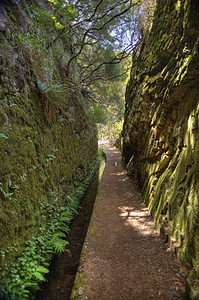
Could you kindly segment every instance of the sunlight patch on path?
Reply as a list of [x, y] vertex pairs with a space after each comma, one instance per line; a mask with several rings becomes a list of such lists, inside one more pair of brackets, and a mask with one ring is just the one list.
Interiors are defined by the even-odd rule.
[[159, 234], [157, 230], [155, 230], [153, 221], [152, 220], [148, 212], [148, 209], [146, 208], [141, 209], [143, 210], [135, 210], [135, 208], [134, 207], [120, 206], [122, 207], [118, 207], [121, 212], [120, 211], [120, 215], [124, 221], [124, 225], [133, 227], [136, 231], [139, 231], [139, 235], [140, 234], [144, 236], [158, 236]]

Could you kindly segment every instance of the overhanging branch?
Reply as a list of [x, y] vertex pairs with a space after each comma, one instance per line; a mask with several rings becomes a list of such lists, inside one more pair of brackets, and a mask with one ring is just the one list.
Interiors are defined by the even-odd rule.
[[[131, 0], [129, 6], [127, 8], [120, 12], [116, 14], [110, 18], [103, 24], [99, 27], [92, 27], [86, 30], [83, 36], [80, 47], [79, 51], [74, 55], [72, 56], [68, 62], [67, 67], [67, 72], [68, 72], [71, 62], [81, 54], [85, 45], [85, 41], [87, 37], [87, 35], [91, 32], [99, 31], [103, 29], [104, 29], [104, 27], [116, 18], [119, 17], [124, 14], [131, 8], [134, 6], [138, 5], [140, 2], [140, 0], [135, 3], [132, 3], [132, 0]], [[125, 1], [124, 1], [125, 3], [127, 2]], [[95, 12], [97, 11], [96, 9]]]

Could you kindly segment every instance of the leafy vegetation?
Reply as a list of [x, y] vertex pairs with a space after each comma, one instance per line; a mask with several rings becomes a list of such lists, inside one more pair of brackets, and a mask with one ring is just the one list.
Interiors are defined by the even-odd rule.
[[119, 138], [123, 127], [123, 121], [121, 121], [119, 122], [110, 123], [104, 124], [98, 124], [98, 136], [100, 140], [106, 140], [104, 139], [115, 140], [117, 138]]
[[[126, 85], [129, 75], [131, 66], [132, 56], [140, 45], [143, 33], [145, 28], [149, 27], [154, 1], [103, 1], [105, 0], [88, 2], [83, 0], [79, 1], [71, 0], [67, 2], [75, 7], [77, 13], [75, 17], [72, 21], [71, 28], [66, 29], [60, 34], [59, 39], [68, 34], [68, 42], [72, 44], [72, 55], [68, 62], [67, 70], [70, 70], [71, 64], [75, 62], [80, 71], [81, 90], [85, 98], [89, 103], [89, 111], [95, 122], [103, 124], [105, 128], [118, 127], [118, 123], [122, 121], [124, 113], [124, 98]], [[116, 121], [117, 124], [113, 125]]]
[[10, 252], [17, 251], [14, 246], [0, 252], [2, 262], [0, 270], [1, 272], [1, 283], [0, 296], [9, 299], [34, 299], [34, 294], [39, 288], [39, 284], [41, 281], [45, 281], [45, 276], [49, 271], [50, 263], [53, 255], [63, 253], [68, 247], [67, 236], [70, 230], [70, 224], [72, 220], [77, 213], [78, 206], [94, 174], [98, 169], [100, 161], [104, 154], [103, 150], [99, 149], [97, 164], [93, 165], [93, 169], [82, 185], [79, 187], [74, 195], [66, 195], [65, 200], [65, 206], [59, 206], [58, 196], [53, 191], [51, 194], [52, 202], [40, 202], [40, 209], [42, 213], [42, 217], [46, 222], [46, 227], [40, 227], [40, 236], [32, 236], [31, 240], [27, 241], [23, 253], [17, 258], [13, 264], [5, 263], [4, 262], [5, 255]]
[[[49, 31], [55, 30], [54, 38], [50, 40], [41, 39], [39, 43], [43, 45], [46, 51], [52, 51], [58, 55], [59, 59], [59, 65], [65, 65], [66, 70], [66, 74], [70, 76], [73, 69], [78, 67], [79, 87], [85, 99], [89, 102], [90, 114], [97, 123], [112, 123], [122, 121], [124, 110], [124, 97], [126, 82], [129, 76], [131, 56], [140, 40], [143, 32], [143, 27], [146, 22], [146, 16], [149, 11], [151, 1], [143, 1], [139, 0], [135, 1], [130, 0], [118, 1], [104, 1], [104, 0], [88, 2], [83, 0], [53, 1], [49, 0], [50, 8], [46, 10], [36, 7], [32, 8], [32, 18], [37, 21], [39, 25]], [[42, 84], [42, 89], [49, 90], [42, 78], [38, 78]], [[64, 46], [60, 49], [59, 44]]]

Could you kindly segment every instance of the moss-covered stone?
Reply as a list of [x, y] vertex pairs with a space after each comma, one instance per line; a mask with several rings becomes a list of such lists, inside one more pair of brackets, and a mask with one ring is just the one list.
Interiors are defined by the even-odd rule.
[[189, 292], [191, 299], [198, 299], [199, 295], [198, 279], [199, 275], [199, 255], [198, 250], [199, 236], [198, 232], [199, 228], [199, 171], [199, 129], [199, 103], [198, 99], [199, 91], [199, 56], [198, 52], [199, 30], [198, 16], [199, 6], [197, 1], [184, 0], [169, 1], [158, 1], [151, 30], [145, 36], [137, 60], [132, 69], [126, 93], [126, 103], [125, 118], [123, 130], [123, 158], [128, 167], [128, 173], [138, 173], [142, 185], [144, 198], [159, 228], [168, 238], [172, 248], [177, 254], [188, 271], [188, 274], [195, 274], [194, 278], [188, 280]]
[[[2, 255], [0, 259], [0, 267], [6, 264], [12, 264], [13, 260], [21, 254], [27, 240], [41, 234], [41, 230], [46, 231], [48, 220], [43, 217], [44, 213], [41, 207], [48, 203], [53, 204], [52, 193], [56, 194], [58, 201], [54, 207], [55, 212], [61, 206], [67, 206], [68, 201], [66, 196], [72, 196], [89, 175], [96, 161], [97, 153], [97, 131], [86, 111], [86, 104], [80, 91], [77, 70], [71, 70], [70, 77], [66, 76], [66, 60], [71, 55], [66, 51], [61, 60], [64, 49], [64, 41], [58, 40], [51, 48], [47, 47], [58, 33], [56, 22], [48, 23], [48, 29], [44, 25], [45, 17], [56, 16], [56, 10], [50, 1], [33, 1], [29, 2], [24, 0], [15, 5], [11, 3], [6, 3], [7, 19], [7, 28], [0, 32], [1, 43], [0, 48], [0, 63], [1, 67], [0, 88], [1, 95], [0, 110], [0, 215], [0, 235], [1, 241], [0, 250]], [[43, 21], [38, 23], [37, 17], [39, 13]], [[13, 247], [16, 251], [7, 251]]]

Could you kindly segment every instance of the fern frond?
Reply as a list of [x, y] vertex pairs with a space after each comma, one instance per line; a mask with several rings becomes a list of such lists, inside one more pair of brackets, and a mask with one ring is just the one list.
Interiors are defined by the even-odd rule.
[[70, 244], [67, 242], [67, 241], [59, 239], [59, 241], [56, 241], [55, 246], [54, 244], [55, 250], [56, 253], [61, 253], [65, 251], [66, 245]]
[[59, 232], [55, 232], [53, 235], [51, 240], [53, 240], [59, 238], [66, 238], [66, 236], [64, 232], [58, 231]]
[[65, 233], [69, 233], [70, 232], [70, 228], [64, 223], [60, 224], [59, 225], [57, 228], [59, 230], [64, 232]]
[[64, 240], [58, 236], [59, 235], [54, 234], [50, 242], [50, 246], [53, 248], [56, 253], [60, 253], [64, 251], [65, 251], [65, 249], [66, 245], [70, 244], [65, 240]]
[[36, 269], [36, 272], [44, 273], [48, 273], [50, 271], [48, 269], [42, 266], [38, 266]]
[[70, 220], [74, 213], [72, 210], [67, 210], [63, 212], [62, 213], [60, 217], [60, 220], [64, 220], [62, 221], [66, 220], [66, 223], [69, 219]]
[[36, 271], [31, 275], [34, 276], [36, 280], [43, 281], [45, 281], [46, 280], [44, 276], [39, 272]]
[[68, 216], [62, 216], [62, 214], [59, 220], [61, 222], [69, 223], [72, 217], [72, 214]]
[[33, 290], [36, 291], [37, 289], [38, 291], [39, 287], [37, 282], [26, 282], [25, 285], [26, 287], [30, 287], [32, 291]]

